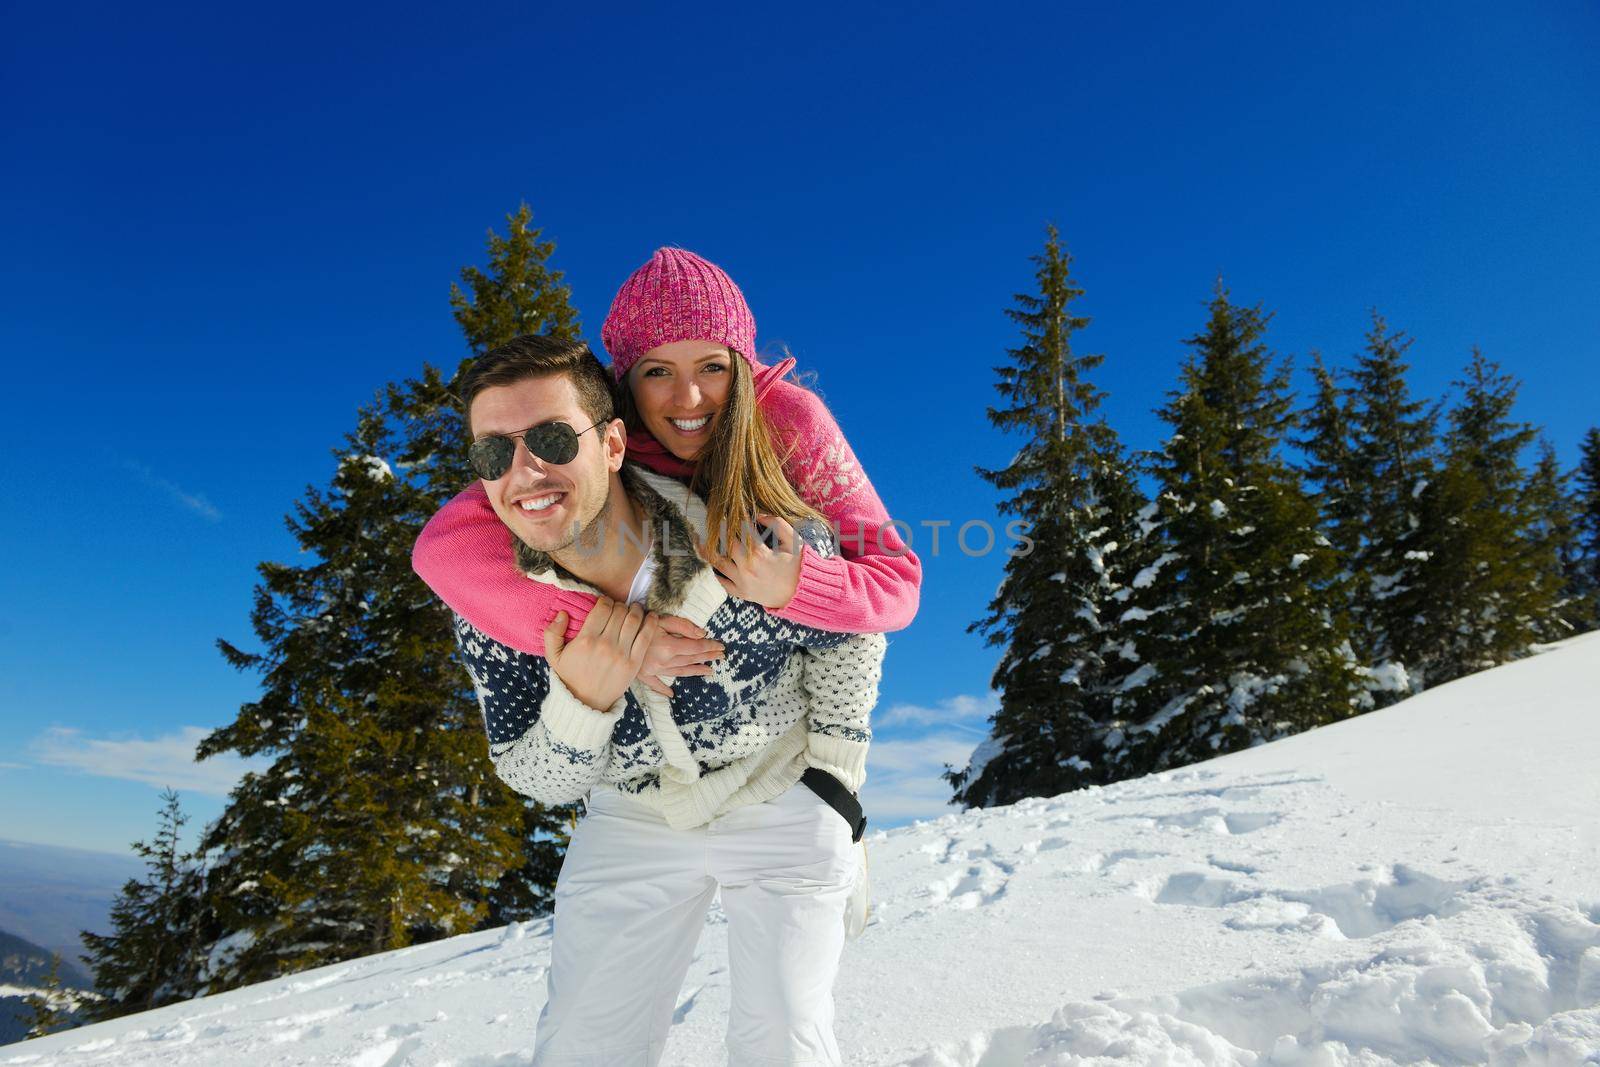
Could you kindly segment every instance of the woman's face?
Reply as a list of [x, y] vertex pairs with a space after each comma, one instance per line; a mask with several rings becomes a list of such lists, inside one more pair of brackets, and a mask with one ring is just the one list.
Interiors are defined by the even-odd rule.
[[647, 430], [680, 460], [692, 460], [702, 450], [729, 395], [734, 355], [726, 347], [709, 341], [685, 340], [659, 346], [646, 352], [629, 371], [628, 382], [635, 407]]

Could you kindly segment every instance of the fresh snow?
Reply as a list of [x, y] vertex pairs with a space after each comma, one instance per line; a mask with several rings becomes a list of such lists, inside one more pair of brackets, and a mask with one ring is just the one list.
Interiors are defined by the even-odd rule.
[[1124, 692], [1146, 685], [1158, 672], [1154, 665], [1145, 662], [1125, 678], [1117, 691]]
[[1003, 735], [999, 737], [989, 736], [973, 750], [965, 770], [967, 783], [976, 781], [990, 761], [1004, 751], [1004, 744], [1010, 735]]
[[1369, 687], [1379, 691], [1404, 692], [1410, 688], [1410, 678], [1404, 666], [1390, 661], [1386, 661], [1368, 671]]
[[1152, 563], [1141, 569], [1131, 582], [1132, 587], [1136, 589], [1148, 588], [1154, 581], [1163, 567], [1178, 558], [1176, 554], [1168, 552], [1163, 554]]
[[351, 463], [364, 466], [369, 477], [375, 481], [385, 481], [393, 478], [393, 471], [389, 463], [381, 457], [372, 455], [363, 455], [349, 454], [344, 458]]
[[[1180, 770], [869, 834], [874, 917], [861, 939], [847, 944], [836, 989], [838, 1039], [849, 1064], [915, 1067], [1382, 1067], [1395, 1064], [1600, 1065], [1600, 714], [1600, 634], [1589, 634], [1530, 658], [1434, 689], [1384, 710]], [[1, 1049], [0, 1065], [210, 1067], [214, 1065], [505, 1067], [528, 1064], [549, 961], [549, 919], [357, 960]], [[680, 997], [663, 1065], [720, 1065], [728, 1002], [726, 919], [715, 905]]]

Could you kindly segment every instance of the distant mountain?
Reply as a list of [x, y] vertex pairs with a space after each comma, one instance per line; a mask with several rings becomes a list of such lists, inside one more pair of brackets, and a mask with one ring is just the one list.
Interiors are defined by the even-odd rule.
[[0, 1047], [23, 1040], [28, 1030], [28, 1020], [32, 1017], [25, 998], [21, 996], [0, 996]]
[[110, 905], [126, 880], [143, 875], [144, 865], [134, 854], [121, 855], [19, 842], [0, 840], [0, 929], [44, 949], [47, 963], [50, 952], [57, 952], [81, 975], [85, 966], [80, 957], [85, 950], [78, 936], [82, 929], [108, 934]]
[[[29, 994], [42, 990], [51, 969], [53, 953], [20, 937], [0, 930], [0, 1045], [23, 1040], [33, 1014], [26, 1000]], [[63, 959], [58, 974], [63, 989], [91, 990], [93, 981], [85, 971]]]
[[[10, 933], [0, 930], [0, 986], [38, 987], [44, 983], [51, 969], [53, 952]], [[58, 971], [62, 986], [87, 990], [93, 988], [93, 980], [85, 969], [63, 957]]]

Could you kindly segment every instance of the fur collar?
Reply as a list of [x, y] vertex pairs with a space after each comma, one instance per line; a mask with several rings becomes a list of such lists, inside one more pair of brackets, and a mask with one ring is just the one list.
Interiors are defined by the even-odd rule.
[[[697, 533], [685, 511], [704, 513], [703, 505], [684, 488], [631, 462], [624, 462], [619, 473], [624, 493], [639, 505], [653, 533], [650, 551], [655, 561], [654, 581], [646, 602], [647, 609], [659, 613], [673, 613], [682, 605], [692, 583], [698, 574], [710, 567], [699, 555]], [[533, 549], [513, 535], [517, 566], [527, 576], [541, 580], [555, 579], [560, 584], [574, 583], [591, 592], [592, 586], [564, 568], [546, 553]], [[658, 488], [667, 489], [669, 485], [682, 491], [684, 508], [674, 505]]]

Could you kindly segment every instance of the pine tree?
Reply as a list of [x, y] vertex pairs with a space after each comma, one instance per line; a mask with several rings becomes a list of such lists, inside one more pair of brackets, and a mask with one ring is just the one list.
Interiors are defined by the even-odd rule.
[[[1568, 475], [1562, 471], [1553, 445], [1543, 436], [1538, 441], [1536, 463], [1525, 484], [1521, 504], [1528, 518], [1527, 543], [1533, 600], [1532, 633], [1541, 642], [1553, 642], [1572, 636], [1584, 627], [1587, 606], [1583, 601], [1581, 590], [1575, 585], [1576, 502], [1568, 487]], [[1539, 609], [1542, 604], [1550, 605], [1547, 611]]]
[[1374, 309], [1364, 351], [1358, 355], [1351, 373], [1351, 454], [1354, 494], [1352, 516], [1357, 545], [1350, 564], [1353, 580], [1348, 587], [1353, 644], [1360, 660], [1374, 671], [1368, 684], [1378, 702], [1386, 703], [1416, 691], [1403, 659], [1397, 654], [1394, 634], [1407, 628], [1408, 620], [1401, 610], [1404, 591], [1424, 583], [1429, 560], [1419, 546], [1417, 497], [1433, 476], [1437, 412], [1430, 404], [1410, 397], [1404, 354], [1413, 342], [1400, 331], [1390, 331], [1383, 317]]
[[[1305, 457], [1303, 474], [1315, 488], [1321, 529], [1335, 560], [1329, 577], [1318, 584], [1318, 592], [1343, 609], [1353, 645], [1360, 645], [1361, 625], [1352, 612], [1363, 577], [1357, 570], [1366, 542], [1365, 516], [1369, 505], [1365, 471], [1360, 466], [1355, 435], [1358, 414], [1351, 390], [1340, 384], [1340, 374], [1327, 366], [1319, 353], [1313, 352], [1311, 370], [1316, 389], [1312, 402], [1299, 421], [1306, 435], [1297, 442]], [[1395, 672], [1373, 671], [1368, 665], [1371, 659], [1357, 653], [1358, 669], [1368, 690], [1382, 693]]]
[[471, 265], [461, 270], [461, 278], [470, 290], [470, 295], [453, 284], [450, 295], [451, 308], [473, 354], [477, 356], [522, 334], [547, 334], [575, 340], [580, 332], [577, 314], [571, 303], [571, 289], [563, 283], [563, 273], [548, 266], [555, 247], [554, 241], [541, 241], [542, 231], [531, 226], [532, 209], [524, 202], [516, 213], [507, 217], [508, 233], [503, 239], [491, 229], [487, 237], [490, 267], [487, 272]]
[[1569, 588], [1575, 603], [1573, 614], [1575, 624], [1583, 631], [1600, 627], [1600, 428], [1591, 428], [1582, 440], [1579, 465], [1571, 478], [1576, 485], [1572, 506], [1574, 517], [1574, 541], [1569, 553]]
[[143, 879], [129, 879], [113, 903], [110, 918], [114, 933], [105, 935], [84, 931], [82, 935], [102, 998], [92, 1004], [89, 1014], [98, 1021], [160, 1006], [194, 996], [203, 894], [203, 874], [195, 856], [181, 849], [180, 830], [189, 818], [182, 813], [178, 794], [169, 788], [163, 792], [157, 832], [152, 842], [136, 841], [132, 849], [146, 861], [147, 873]]
[[52, 953], [51, 968], [44, 978], [40, 990], [28, 995], [24, 1000], [30, 1014], [26, 1017], [25, 1039], [41, 1037], [65, 1028], [70, 1022], [68, 1013], [62, 1009], [62, 986], [59, 971], [61, 960], [60, 953]]
[[1434, 686], [1525, 654], [1556, 616], [1559, 591], [1548, 580], [1539, 490], [1520, 466], [1520, 456], [1537, 435], [1534, 426], [1511, 419], [1518, 384], [1475, 348], [1464, 378], [1455, 382], [1463, 397], [1450, 412], [1444, 461], [1419, 496], [1417, 551], [1428, 562], [1422, 582], [1395, 594], [1396, 617], [1407, 622], [1392, 634], [1396, 652], [1419, 685]]
[[1280, 453], [1280, 445], [1295, 425], [1286, 364], [1278, 368], [1262, 340], [1269, 319], [1258, 307], [1234, 306], [1219, 278], [1205, 330], [1185, 341], [1192, 349], [1182, 369], [1180, 387], [1159, 412], [1173, 430], [1149, 465], [1160, 490], [1154, 517], [1163, 566], [1157, 578], [1136, 593], [1129, 614], [1144, 620], [1139, 652], [1148, 670], [1116, 700], [1120, 716], [1104, 739], [1109, 754], [1129, 776], [1194, 762], [1350, 716], [1361, 707], [1357, 672], [1335, 591], [1339, 555], [1319, 529], [1318, 509]]
[[1091, 321], [1069, 310], [1083, 292], [1070, 277], [1070, 258], [1051, 225], [1043, 253], [1035, 256], [1037, 294], [1019, 294], [1007, 315], [1022, 328], [1023, 345], [1009, 351], [1011, 362], [995, 368], [1005, 407], [988, 409], [993, 426], [1028, 436], [1007, 467], [977, 473], [1008, 495], [998, 510], [1023, 522], [1032, 549], [1008, 557], [1004, 580], [985, 618], [968, 629], [986, 631], [989, 645], [1006, 645], [991, 682], [1002, 696], [983, 755], [961, 770], [944, 773], [967, 807], [1008, 803], [1024, 796], [1050, 795], [1110, 779], [1100, 751], [1099, 733], [1111, 709], [1111, 692], [1135, 666], [1121, 652], [1130, 645], [1118, 632], [1116, 593], [1125, 587], [1140, 557], [1137, 515], [1142, 503], [1116, 435], [1103, 420], [1091, 418], [1104, 396], [1086, 377], [1104, 358], [1073, 351], [1073, 335]]
[[1324, 532], [1346, 566], [1350, 565], [1361, 545], [1363, 504], [1360, 491], [1361, 476], [1352, 439], [1354, 418], [1349, 391], [1339, 384], [1337, 375], [1315, 351], [1312, 355], [1312, 373], [1316, 391], [1311, 406], [1301, 420], [1307, 435], [1299, 443], [1307, 458], [1303, 473], [1315, 484]]
[[[202, 979], [210, 992], [525, 916], [549, 907], [567, 812], [542, 808], [508, 790], [493, 774], [474, 688], [456, 659], [449, 612], [410, 570], [410, 549], [427, 518], [470, 480], [461, 415], [451, 388], [470, 355], [448, 376], [426, 363], [419, 377], [384, 387], [334, 454], [334, 477], [326, 491], [309, 486], [286, 525], [312, 563], [262, 563], [251, 619], [261, 653], [218, 642], [231, 665], [263, 675], [263, 694], [200, 744], [201, 758], [228, 751], [271, 758], [267, 769], [246, 775], [203, 843], [218, 855], [207, 884], [212, 910]], [[473, 356], [523, 331], [573, 335], [578, 327], [561, 274], [548, 266], [554, 243], [541, 240], [526, 204], [509, 218], [509, 236], [489, 235], [489, 267], [461, 272], [470, 294], [453, 285], [451, 304]]]
[[[460, 361], [450, 376], [427, 364], [419, 377], [388, 386], [385, 405], [390, 418], [408, 428], [399, 463], [425, 495], [442, 503], [462, 488], [463, 478], [470, 478], [465, 427], [456, 385], [476, 357], [523, 334], [544, 334], [576, 341], [581, 329], [563, 274], [547, 265], [555, 243], [540, 240], [541, 231], [531, 227], [531, 211], [525, 203], [508, 220], [508, 237], [488, 234], [489, 270], [468, 267], [460, 272], [469, 292], [452, 285], [451, 306], [472, 355]], [[519, 795], [510, 795], [521, 811], [510, 827], [521, 841], [522, 862], [506, 870], [487, 892], [485, 926], [499, 926], [548, 913], [570, 829], [575, 826], [576, 805], [551, 808]], [[453, 633], [447, 628], [438, 635], [438, 654], [456, 656]], [[449, 615], [430, 595], [429, 602], [448, 621]], [[489, 784], [496, 790], [505, 789], [492, 777]], [[485, 801], [474, 793], [473, 804]]]

